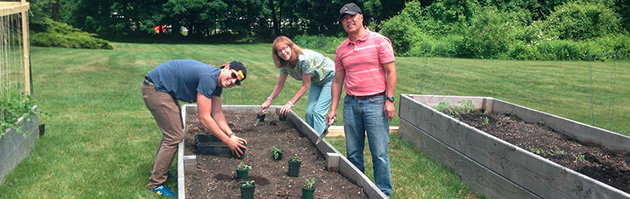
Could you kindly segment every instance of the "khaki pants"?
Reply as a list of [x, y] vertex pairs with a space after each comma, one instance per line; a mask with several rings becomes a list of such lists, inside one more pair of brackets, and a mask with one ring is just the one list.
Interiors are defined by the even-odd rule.
[[178, 145], [183, 139], [183, 128], [179, 103], [175, 98], [168, 93], [157, 91], [153, 84], [145, 81], [143, 84], [142, 91], [144, 101], [147, 107], [150, 111], [155, 119], [162, 133], [162, 139], [157, 151], [152, 168], [152, 174], [149, 180], [148, 187], [154, 189], [163, 184], [167, 179], [167, 173], [169, 168], [178, 149]]

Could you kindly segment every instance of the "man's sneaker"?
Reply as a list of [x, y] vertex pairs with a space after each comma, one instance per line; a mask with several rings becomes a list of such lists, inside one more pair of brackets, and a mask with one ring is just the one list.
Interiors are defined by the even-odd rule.
[[178, 195], [170, 189], [170, 188], [165, 185], [162, 185], [152, 190], [155, 193], [159, 196], [168, 197], [175, 197]]

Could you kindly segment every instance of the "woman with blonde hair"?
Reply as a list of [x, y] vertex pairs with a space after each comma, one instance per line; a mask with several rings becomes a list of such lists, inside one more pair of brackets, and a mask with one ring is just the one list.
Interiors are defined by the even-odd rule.
[[302, 81], [302, 85], [293, 98], [286, 103], [280, 110], [279, 114], [286, 115], [310, 87], [306, 110], [305, 120], [317, 133], [321, 134], [326, 126], [326, 116], [331, 104], [331, 87], [333, 78], [335, 74], [334, 67], [334, 62], [321, 54], [311, 50], [301, 48], [286, 36], [279, 36], [274, 40], [272, 50], [272, 57], [276, 67], [280, 69], [280, 73], [277, 84], [268, 98], [261, 106], [261, 111], [266, 111], [275, 97], [282, 91], [285, 81], [289, 75], [294, 79]]

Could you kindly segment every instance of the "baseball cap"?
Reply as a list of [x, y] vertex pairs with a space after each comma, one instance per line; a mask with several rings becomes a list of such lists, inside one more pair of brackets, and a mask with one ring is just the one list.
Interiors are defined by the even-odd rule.
[[242, 62], [237, 61], [233, 61], [229, 63], [230, 70], [231, 69], [236, 70], [238, 74], [242, 76], [242, 77], [241, 81], [246, 79], [247, 73], [247, 71], [245, 67]]
[[356, 15], [358, 13], [362, 13], [361, 8], [360, 10], [359, 6], [354, 3], [347, 3], [340, 9], [339, 13], [339, 17], [340, 21], [342, 19], [344, 14]]

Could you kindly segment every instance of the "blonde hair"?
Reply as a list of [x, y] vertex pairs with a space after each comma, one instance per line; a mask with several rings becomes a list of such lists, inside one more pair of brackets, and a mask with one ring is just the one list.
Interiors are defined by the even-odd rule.
[[288, 37], [284, 36], [279, 36], [274, 40], [272, 50], [272, 57], [276, 67], [281, 68], [289, 62], [282, 59], [278, 56], [277, 52], [280, 47], [280, 45], [285, 44], [289, 46], [292, 52], [290, 57], [289, 60], [297, 60], [298, 57], [301, 52], [302, 54], [302, 48], [301, 48], [290, 39]]

